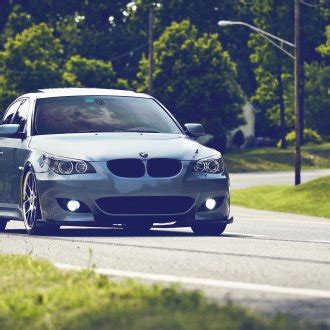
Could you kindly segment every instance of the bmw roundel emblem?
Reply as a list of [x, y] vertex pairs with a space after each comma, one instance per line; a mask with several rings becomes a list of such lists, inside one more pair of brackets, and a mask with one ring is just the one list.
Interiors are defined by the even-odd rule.
[[144, 158], [148, 157], [148, 153], [144, 152], [140, 152], [139, 155]]

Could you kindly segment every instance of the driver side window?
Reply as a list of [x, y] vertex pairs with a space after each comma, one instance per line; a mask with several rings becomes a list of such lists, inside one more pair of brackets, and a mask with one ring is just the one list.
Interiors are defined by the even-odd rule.
[[26, 127], [27, 119], [29, 111], [29, 103], [30, 105], [29, 99], [23, 99], [23, 100], [20, 105], [18, 110], [12, 121], [12, 124], [19, 124], [20, 126], [19, 132], [24, 132]]
[[2, 125], [7, 124], [11, 124], [14, 116], [20, 105], [22, 101], [23, 100], [19, 100], [10, 105], [5, 114], [2, 121], [1, 122]]

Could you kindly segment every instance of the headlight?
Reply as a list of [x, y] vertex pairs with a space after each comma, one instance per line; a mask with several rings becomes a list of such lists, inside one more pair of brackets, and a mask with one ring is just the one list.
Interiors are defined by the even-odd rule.
[[42, 161], [44, 164], [48, 164], [49, 168], [54, 172], [58, 174], [64, 175], [81, 174], [92, 173], [96, 173], [95, 169], [93, 167], [90, 163], [84, 161], [76, 160], [61, 159], [57, 158], [47, 155], [43, 155], [42, 157]]
[[197, 161], [194, 166], [194, 172], [215, 174], [220, 173], [224, 171], [224, 164], [223, 159], [221, 155], [213, 158], [204, 159]]

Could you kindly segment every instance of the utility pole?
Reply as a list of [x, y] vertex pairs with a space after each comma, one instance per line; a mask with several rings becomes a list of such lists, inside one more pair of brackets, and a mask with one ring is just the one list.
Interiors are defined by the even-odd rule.
[[154, 13], [153, 8], [150, 8], [149, 15], [149, 25], [148, 34], [149, 54], [149, 61], [148, 80], [149, 85], [148, 92], [151, 96], [153, 92], [153, 81], [154, 61], [154, 56], [153, 39], [154, 19]]
[[295, 56], [294, 75], [295, 107], [295, 131], [296, 135], [295, 144], [295, 185], [299, 185], [301, 182], [301, 121], [302, 99], [302, 74], [301, 51], [301, 43], [300, 28], [301, 30], [300, 22], [301, 18], [300, 11], [300, 0], [295, 0]]
[[[295, 169], [295, 185], [299, 185], [301, 182], [301, 148], [303, 120], [303, 64], [301, 46], [301, 17], [300, 12], [302, 0], [294, 0], [294, 9], [295, 11], [294, 16], [295, 44], [289, 42], [257, 27], [247, 23], [239, 21], [234, 21], [220, 20], [217, 25], [221, 27], [235, 25], [241, 25], [249, 28], [263, 37], [269, 42], [279, 49], [294, 60], [294, 95], [295, 103], [294, 101], [295, 115], [295, 133], [296, 133], [294, 165]], [[284, 46], [290, 47], [294, 49], [294, 55], [285, 48]]]

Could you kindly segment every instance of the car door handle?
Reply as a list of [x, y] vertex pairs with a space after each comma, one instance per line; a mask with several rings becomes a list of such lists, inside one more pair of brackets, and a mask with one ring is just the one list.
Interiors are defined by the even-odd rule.
[[2, 158], [4, 154], [4, 153], [1, 149], [0, 151], [0, 158]]

